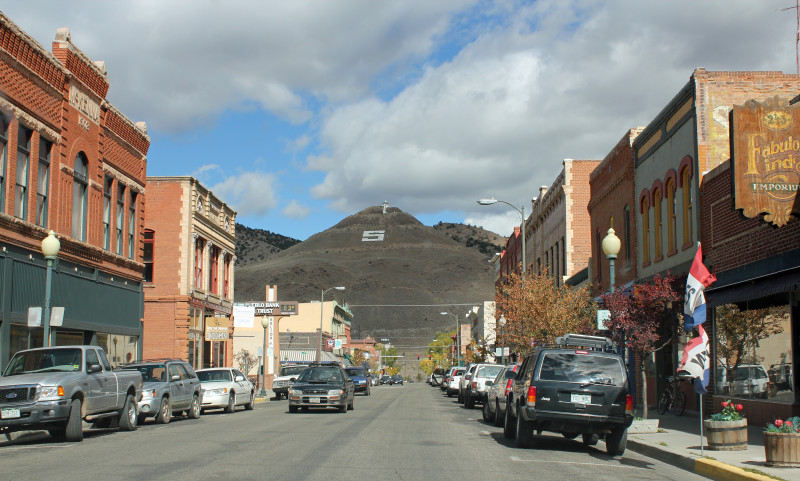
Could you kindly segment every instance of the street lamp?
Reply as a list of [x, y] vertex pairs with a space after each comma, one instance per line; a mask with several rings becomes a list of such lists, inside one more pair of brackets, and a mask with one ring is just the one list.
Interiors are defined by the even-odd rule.
[[606, 237], [602, 240], [602, 249], [609, 261], [610, 275], [609, 274], [610, 282], [610, 292], [614, 294], [615, 288], [615, 260], [620, 249], [621, 245], [621, 241], [615, 234], [613, 227], [609, 227]]
[[453, 365], [460, 366], [460, 343], [459, 341], [460, 337], [458, 319], [456, 315], [452, 313], [444, 311], [446, 312], [440, 312], [441, 315], [448, 315], [452, 316], [456, 322], [456, 343], [457, 345], [455, 351], [455, 361]]
[[260, 321], [263, 328], [263, 341], [261, 361], [261, 389], [259, 395], [264, 397], [267, 395], [265, 387], [266, 373], [266, 361], [267, 353], [266, 346], [267, 328], [269, 325], [269, 321], [268, 317], [264, 316]]
[[52, 277], [52, 271], [53, 263], [57, 256], [60, 250], [60, 242], [52, 229], [41, 243], [41, 249], [47, 263], [45, 292], [44, 309], [44, 319], [43, 323], [44, 331], [44, 346], [48, 348], [51, 344], [50, 333], [50, 309]]
[[498, 200], [493, 198], [486, 199], [481, 199], [476, 202], [480, 205], [492, 205], [498, 203], [502, 203], [507, 205], [511, 207], [517, 211], [521, 216], [522, 221], [521, 225], [522, 257], [522, 271], [524, 274], [527, 270], [526, 263], [526, 244], [525, 225], [525, 221], [524, 204], [521, 208], [518, 208], [512, 204], [502, 200]]
[[322, 340], [323, 323], [324, 301], [324, 297], [325, 293], [331, 290], [345, 290], [345, 286], [336, 286], [338, 287], [333, 287], [323, 290], [321, 295], [320, 318], [320, 325], [318, 341], [318, 349], [316, 355], [316, 362], [321, 362]]

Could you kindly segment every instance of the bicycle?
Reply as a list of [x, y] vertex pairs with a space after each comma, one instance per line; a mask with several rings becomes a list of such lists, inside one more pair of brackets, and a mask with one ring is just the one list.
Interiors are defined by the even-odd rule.
[[686, 406], [686, 397], [685, 393], [678, 389], [678, 385], [680, 378], [673, 376], [666, 377], [661, 376], [664, 381], [664, 390], [658, 402], [658, 413], [663, 414], [670, 410], [675, 416], [680, 416], [684, 413]]

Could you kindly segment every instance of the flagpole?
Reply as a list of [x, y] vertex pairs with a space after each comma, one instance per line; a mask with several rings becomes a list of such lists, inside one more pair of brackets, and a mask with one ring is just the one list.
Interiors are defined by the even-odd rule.
[[704, 436], [703, 415], [703, 402], [702, 398], [703, 396], [704, 395], [700, 394], [700, 444], [701, 456], [705, 455], [704, 454], [704, 450], [703, 441]]

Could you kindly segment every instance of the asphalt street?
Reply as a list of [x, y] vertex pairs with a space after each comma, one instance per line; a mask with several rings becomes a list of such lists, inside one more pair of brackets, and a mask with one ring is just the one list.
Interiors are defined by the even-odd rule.
[[371, 397], [357, 395], [354, 410], [344, 414], [332, 410], [290, 414], [285, 400], [259, 403], [253, 411], [238, 410], [233, 415], [210, 411], [197, 420], [175, 418], [169, 425], [147, 423], [134, 432], [119, 432], [115, 429], [95, 430], [86, 425], [85, 438], [81, 443], [54, 442], [45, 432], [15, 433], [13, 442], [0, 441], [0, 471], [2, 479], [27, 480], [55, 479], [66, 480], [105, 479], [233, 480], [256, 479], [279, 480], [456, 480], [517, 479], [572, 480], [667, 479], [706, 479], [630, 451], [617, 459], [605, 455], [603, 441], [588, 449], [579, 442], [552, 435], [545, 438], [538, 449], [518, 449], [502, 435], [502, 429], [483, 423], [480, 409], [468, 410], [425, 383], [414, 383], [401, 386], [373, 387]]

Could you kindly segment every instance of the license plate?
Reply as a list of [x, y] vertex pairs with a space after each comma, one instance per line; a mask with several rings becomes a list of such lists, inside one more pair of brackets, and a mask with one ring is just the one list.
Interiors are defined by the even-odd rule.
[[320, 398], [318, 397], [310, 397], [309, 399], [309, 403], [316, 403], [316, 404], [320, 403]]
[[20, 410], [16, 408], [7, 408], [9, 409], [4, 409], [0, 410], [0, 419], [9, 419], [20, 418]]
[[591, 402], [591, 395], [589, 394], [580, 394], [572, 393], [571, 396], [571, 402], [573, 403], [584, 404], [590, 404]]

